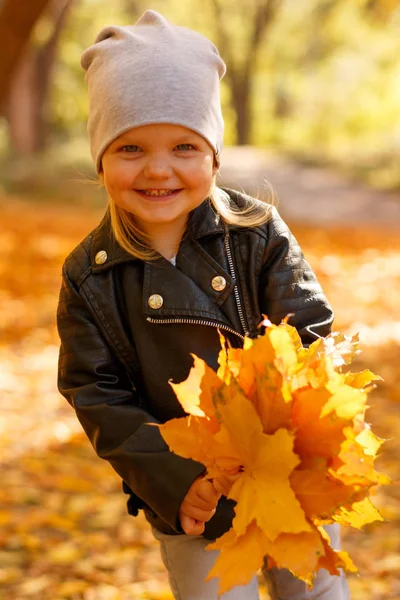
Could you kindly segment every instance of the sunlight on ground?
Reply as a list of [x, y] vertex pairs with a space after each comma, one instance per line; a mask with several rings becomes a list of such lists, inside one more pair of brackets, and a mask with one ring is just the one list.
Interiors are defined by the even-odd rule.
[[[39, 596], [42, 600], [164, 600], [171, 599], [165, 572], [161, 564], [157, 546], [143, 517], [133, 519], [127, 515], [119, 481], [111, 467], [96, 457], [85, 437], [72, 409], [60, 395], [56, 387], [58, 344], [55, 320], [62, 260], [77, 242], [98, 222], [101, 212], [75, 207], [73, 212], [62, 207], [37, 208], [28, 204], [17, 203], [4, 205], [0, 219], [0, 432], [3, 485], [0, 489], [1, 550], [0, 583], [4, 589], [0, 598], [24, 600]], [[388, 439], [378, 463], [381, 470], [398, 480], [398, 458], [400, 451], [400, 395], [398, 385], [400, 374], [400, 243], [395, 235], [371, 231], [328, 231], [292, 225], [293, 229], [335, 310], [337, 329], [343, 332], [360, 332], [363, 351], [356, 363], [360, 370], [367, 366], [386, 380], [371, 395], [369, 417], [377, 434]], [[362, 532], [344, 530], [344, 545], [360, 569], [360, 576], [349, 577], [353, 600], [400, 598], [400, 556], [398, 532], [400, 517], [398, 486], [393, 485], [379, 491], [374, 501], [386, 519], [385, 523], [368, 526]]]

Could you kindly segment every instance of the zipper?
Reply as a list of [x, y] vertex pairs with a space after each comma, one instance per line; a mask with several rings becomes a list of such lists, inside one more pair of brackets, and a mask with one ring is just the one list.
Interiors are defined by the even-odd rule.
[[[237, 284], [234, 285], [234, 294], [239, 317], [244, 332], [243, 336], [233, 329], [223, 324], [213, 322], [200, 319], [178, 318], [167, 318], [165, 319], [149, 317], [146, 319], [149, 323], [160, 324], [182, 324], [205, 325], [221, 329], [235, 335], [244, 341], [244, 335], [249, 337], [249, 333], [241, 304], [239, 292]], [[229, 239], [229, 232], [225, 236], [225, 245], [228, 261], [230, 273], [233, 280], [237, 282]]]
[[227, 331], [239, 337], [243, 342], [244, 337], [233, 329], [223, 324], [217, 323], [211, 321], [207, 321], [199, 319], [179, 318], [169, 318], [163, 319], [159, 318], [147, 317], [146, 320], [151, 323], [158, 324], [183, 324], [204, 325], [214, 327], [223, 330]]
[[[241, 304], [238, 286], [239, 285], [235, 284], [234, 289], [234, 294], [236, 302], [239, 318], [245, 335], [249, 337], [249, 333], [244, 314]], [[231, 276], [234, 281], [237, 281], [232, 256], [229, 239], [229, 233], [227, 232], [225, 236], [225, 245], [229, 266]]]

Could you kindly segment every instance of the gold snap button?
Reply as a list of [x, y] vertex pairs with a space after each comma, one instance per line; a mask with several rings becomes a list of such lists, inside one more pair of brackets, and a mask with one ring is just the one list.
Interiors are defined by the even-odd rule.
[[163, 299], [161, 295], [157, 294], [153, 294], [149, 297], [148, 301], [148, 305], [153, 309], [159, 309], [162, 307], [163, 303]]
[[96, 264], [101, 265], [105, 263], [107, 259], [107, 255], [106, 251], [102, 250], [98, 252], [97, 253], [95, 256], [95, 260]]
[[223, 291], [226, 287], [227, 283], [224, 277], [220, 276], [215, 276], [212, 280], [211, 284], [213, 289], [216, 291]]

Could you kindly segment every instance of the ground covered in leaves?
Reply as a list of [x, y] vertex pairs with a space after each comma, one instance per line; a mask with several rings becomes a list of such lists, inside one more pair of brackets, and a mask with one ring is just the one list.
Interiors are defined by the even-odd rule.
[[[56, 389], [56, 370], [58, 347], [55, 319], [62, 260], [71, 249], [100, 219], [103, 209], [80, 206], [33, 205], [16, 199], [1, 199], [0, 224], [0, 458], [2, 474], [0, 493], [0, 600], [17, 600], [142, 600], [171, 599], [166, 576], [148, 525], [142, 517], [133, 519], [127, 515], [119, 479], [108, 465], [98, 459], [84, 436], [72, 410]], [[346, 333], [360, 332], [363, 352], [352, 365], [353, 371], [368, 367], [385, 379], [370, 396], [367, 417], [377, 435], [388, 439], [377, 462], [378, 469], [388, 474], [395, 482], [379, 490], [374, 500], [385, 519], [384, 523], [371, 524], [362, 531], [347, 529], [343, 531], [344, 546], [359, 569], [359, 575], [348, 576], [353, 600], [400, 600], [400, 497], [398, 460], [400, 453], [400, 323], [400, 239], [396, 233], [371, 229], [322, 229], [291, 224], [292, 228], [317, 274], [336, 313], [336, 329]]]

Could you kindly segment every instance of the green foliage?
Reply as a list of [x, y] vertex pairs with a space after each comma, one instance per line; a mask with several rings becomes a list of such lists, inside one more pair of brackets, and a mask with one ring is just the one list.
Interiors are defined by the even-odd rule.
[[[400, 12], [398, 0], [282, 0], [272, 26], [266, 31], [258, 54], [251, 57], [256, 66], [251, 97], [254, 144], [279, 150], [307, 160], [328, 162], [341, 165], [380, 187], [400, 186], [400, 177], [396, 166], [400, 152]], [[245, 0], [236, 4], [226, 0], [204, 0], [200, 10], [197, 0], [115, 0], [111, 4], [99, 0], [81, 0], [72, 11], [61, 38], [57, 65], [54, 72], [49, 115], [54, 144], [85, 135], [88, 105], [83, 71], [80, 66], [80, 57], [83, 50], [93, 42], [98, 31], [108, 23], [131, 24], [148, 8], [160, 11], [174, 23], [194, 28], [211, 38], [220, 50], [229, 67], [244, 63], [252, 37], [253, 17], [262, 0]], [[229, 75], [222, 82], [222, 102], [226, 126], [225, 145], [236, 143], [236, 117], [232, 102]], [[216, 2], [220, 7], [225, 38], [216, 23], [214, 7]], [[36, 44], [46, 37], [46, 22], [36, 29]]]
[[[400, 11], [394, 10], [383, 23], [366, 14], [362, 3], [356, 0], [323, 1], [319, 0], [305, 0], [298, 4], [287, 1], [259, 59], [254, 111], [256, 122], [260, 124], [255, 131], [255, 144], [271, 145], [309, 160], [336, 163], [352, 173], [359, 174], [378, 187], [400, 186], [398, 171], [394, 166], [400, 153], [400, 66], [398, 59], [400, 48]], [[283, 103], [283, 118], [277, 110]]]

